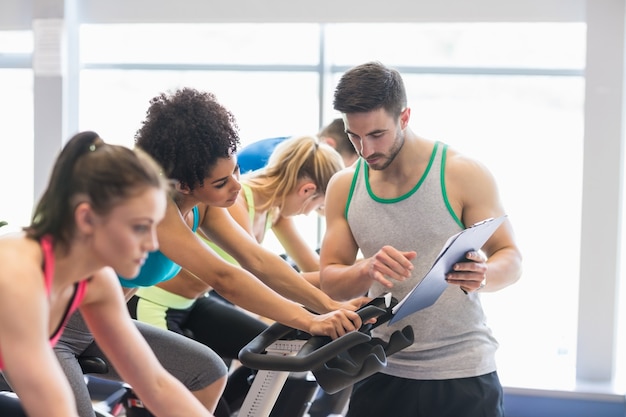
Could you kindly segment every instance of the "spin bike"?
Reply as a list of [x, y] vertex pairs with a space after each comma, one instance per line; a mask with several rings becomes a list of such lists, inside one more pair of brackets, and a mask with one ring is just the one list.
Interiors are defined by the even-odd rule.
[[[364, 323], [375, 317], [377, 322], [364, 325], [359, 331], [351, 332], [334, 340], [324, 336], [313, 336], [278, 323], [272, 325], [249, 343], [239, 353], [240, 362], [249, 368], [258, 370], [251, 387], [238, 413], [238, 417], [269, 417], [286, 380], [291, 372], [311, 372], [321, 389], [330, 394], [334, 394], [379, 371], [386, 367], [387, 357], [413, 344], [414, 336], [410, 325], [394, 332], [386, 342], [369, 334], [372, 329], [390, 320], [393, 316], [392, 309], [397, 302], [389, 293], [373, 300], [357, 311]], [[299, 410], [290, 410], [292, 417], [303, 416], [307, 410], [306, 406]]]
[[[116, 417], [120, 415], [124, 412], [124, 405], [128, 396], [133, 395], [129, 385], [119, 382], [102, 380], [102, 383], [110, 384], [106, 388], [100, 387], [98, 397], [94, 404], [93, 409], [96, 417]], [[7, 412], [11, 415], [26, 417], [25, 411], [23, 409], [16, 394], [8, 387], [4, 382], [0, 391], [0, 404], [2, 404], [2, 411], [0, 411], [0, 416]], [[84, 374], [99, 374], [106, 373], [109, 368], [102, 358], [96, 357], [79, 357], [78, 361]]]
[[[393, 333], [387, 342], [369, 335], [372, 329], [389, 321], [393, 315], [392, 308], [398, 303], [389, 293], [373, 300], [357, 311], [363, 322], [376, 318], [376, 323], [363, 325], [361, 329], [333, 340], [325, 336], [315, 336], [275, 322], [245, 346], [239, 353], [239, 360], [246, 367], [257, 370], [250, 388], [239, 409], [235, 412], [238, 417], [304, 417], [319, 386], [328, 394], [334, 394], [383, 369], [387, 362], [387, 357], [413, 344], [414, 338], [412, 328], [408, 326]], [[152, 416], [135, 396], [128, 383], [111, 382], [113, 389], [105, 387], [100, 403], [93, 406], [97, 417], [115, 417], [123, 410], [128, 417], [144, 417]], [[107, 364], [100, 358], [87, 357], [78, 359], [85, 374], [105, 373]], [[286, 391], [285, 382], [290, 375], [302, 380], [301, 384], [292, 384], [292, 389], [300, 392]], [[93, 388], [90, 392], [94, 398]]]

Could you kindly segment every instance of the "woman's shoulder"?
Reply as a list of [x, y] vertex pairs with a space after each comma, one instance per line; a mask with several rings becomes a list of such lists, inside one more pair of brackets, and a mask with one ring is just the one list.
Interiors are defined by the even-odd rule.
[[117, 275], [113, 268], [107, 266], [95, 271], [91, 276], [84, 278], [84, 294], [80, 304], [81, 308], [85, 306], [109, 304], [109, 303], [116, 298], [123, 297], [123, 291], [120, 290], [120, 283]]
[[40, 265], [42, 256], [41, 245], [38, 241], [28, 238], [24, 232], [17, 232], [0, 236], [0, 267], [6, 267], [7, 265], [18, 264], [27, 264], [30, 262], [34, 262]]
[[[0, 236], [0, 288], [0, 292], [5, 292], [9, 287], [14, 289], [17, 287], [27, 291], [43, 285], [42, 274], [43, 255], [39, 242], [26, 237], [24, 233], [17, 233]], [[18, 286], [14, 285], [17, 281], [21, 284]]]

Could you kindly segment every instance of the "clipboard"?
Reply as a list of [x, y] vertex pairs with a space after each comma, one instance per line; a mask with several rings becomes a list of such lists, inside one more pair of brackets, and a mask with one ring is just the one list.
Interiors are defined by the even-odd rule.
[[388, 325], [393, 324], [407, 316], [434, 304], [448, 286], [445, 275], [452, 267], [456, 263], [464, 259], [467, 252], [473, 250], [479, 250], [498, 228], [506, 218], [506, 214], [500, 217], [487, 219], [473, 225], [450, 237], [443, 247], [429, 271], [425, 276], [392, 310], [393, 316]]

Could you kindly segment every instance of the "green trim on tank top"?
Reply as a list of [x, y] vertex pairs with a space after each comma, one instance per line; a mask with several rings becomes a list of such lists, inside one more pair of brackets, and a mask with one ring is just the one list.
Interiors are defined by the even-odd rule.
[[364, 167], [365, 182], [367, 191], [370, 197], [375, 201], [384, 204], [393, 204], [408, 198], [416, 192], [427, 177], [434, 162], [437, 151], [440, 143], [436, 142], [432, 152], [427, 166], [422, 176], [418, 182], [413, 188], [403, 195], [390, 199], [384, 199], [379, 197], [375, 195], [371, 188], [369, 178], [369, 170], [367, 166]]
[[449, 201], [445, 184], [445, 167], [447, 159], [447, 155], [448, 145], [446, 144], [443, 149], [442, 154], [442, 161], [440, 171], [440, 179], [444, 202], [448, 210], [452, 217], [459, 226], [464, 230], [465, 227], [461, 220], [457, 216], [452, 207]]
[[[406, 194], [397, 198], [387, 200], [378, 198], [372, 193], [370, 188], [368, 170], [365, 171], [367, 189], [370, 196], [376, 201], [387, 204], [396, 202], [406, 198], [413, 194], [419, 187], [426, 177], [434, 161], [438, 148], [441, 142], [437, 141], [435, 144], [429, 163], [425, 172], [416, 186]], [[442, 153], [442, 160], [440, 172], [440, 181], [444, 202], [451, 216], [454, 220], [461, 228], [465, 228], [465, 226], [457, 216], [452, 208], [447, 195], [447, 191], [445, 185], [445, 168], [447, 156], [448, 144], [442, 144], [443, 148]], [[363, 159], [359, 158], [357, 162], [344, 212], [344, 216], [347, 220], [349, 207], [352, 199], [356, 183], [360, 169], [363, 163]]]
[[348, 198], [346, 202], [346, 206], [344, 212], [344, 216], [347, 220], [348, 216], [348, 210], [353, 196], [354, 190], [362, 162], [363, 158], [359, 157], [356, 163], [355, 172], [353, 176], [349, 192]]

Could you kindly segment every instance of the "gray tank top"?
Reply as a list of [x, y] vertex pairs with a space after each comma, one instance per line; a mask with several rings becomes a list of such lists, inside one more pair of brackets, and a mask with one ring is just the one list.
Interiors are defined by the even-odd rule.
[[[391, 199], [383, 199], [376, 196], [370, 188], [368, 167], [361, 158], [357, 163], [345, 214], [356, 242], [365, 257], [373, 256], [383, 245], [390, 245], [401, 251], [417, 251], [412, 276], [403, 282], [395, 282], [391, 292], [399, 301], [420, 281], [430, 268], [447, 239], [464, 227], [453, 211], [447, 199], [444, 182], [444, 173], [447, 145], [436, 142], [429, 163], [422, 177], [407, 194]], [[373, 335], [387, 340], [392, 332], [408, 325], [412, 325], [415, 336], [415, 344], [389, 357], [387, 367], [383, 372], [388, 374], [411, 379], [447, 379], [479, 376], [496, 370], [495, 355], [498, 344], [487, 325], [478, 293], [465, 294], [457, 285], [450, 285], [434, 305], [409, 316], [391, 326], [384, 324], [374, 330]], [[378, 296], [389, 290], [375, 282], [369, 290], [369, 296]]]

